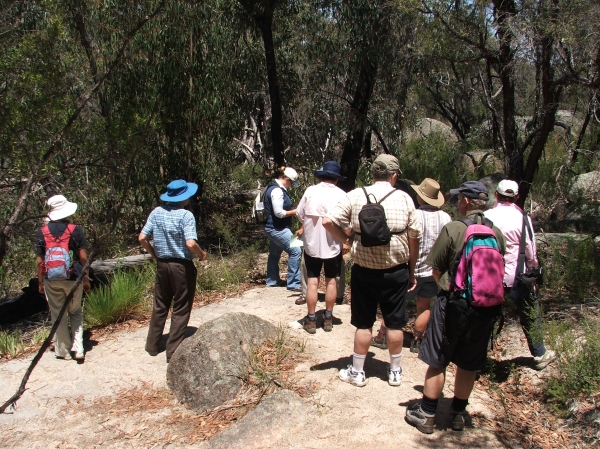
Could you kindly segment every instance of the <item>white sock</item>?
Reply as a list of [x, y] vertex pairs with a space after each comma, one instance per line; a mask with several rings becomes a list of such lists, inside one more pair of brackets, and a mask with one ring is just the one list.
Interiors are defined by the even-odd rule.
[[401, 369], [400, 364], [402, 355], [403, 354], [400, 353], [396, 354], [390, 354], [390, 367], [391, 371], [400, 371]]
[[364, 370], [364, 365], [366, 357], [366, 354], [364, 355], [353, 353], [353, 362], [352, 367], [354, 372], [363, 372]]

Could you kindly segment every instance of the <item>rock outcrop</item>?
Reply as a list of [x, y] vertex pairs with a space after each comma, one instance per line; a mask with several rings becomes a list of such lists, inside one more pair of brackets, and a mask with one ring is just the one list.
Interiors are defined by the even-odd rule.
[[242, 385], [242, 379], [247, 373], [250, 353], [253, 347], [260, 344], [268, 337], [275, 334], [277, 328], [270, 323], [253, 315], [241, 313], [230, 313], [208, 322], [199, 327], [196, 333], [181, 344], [172, 357], [167, 370], [167, 384], [179, 400], [198, 412], [214, 408], [234, 398]]

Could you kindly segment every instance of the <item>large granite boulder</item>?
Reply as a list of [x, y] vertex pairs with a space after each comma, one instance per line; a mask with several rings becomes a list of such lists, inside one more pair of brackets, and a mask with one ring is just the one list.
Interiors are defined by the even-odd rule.
[[580, 199], [595, 202], [600, 202], [600, 171], [587, 172], [576, 177], [569, 189], [568, 196], [569, 201], [576, 202]]
[[172, 356], [167, 371], [167, 385], [173, 391], [177, 398], [196, 411], [201, 412], [211, 409], [235, 398], [242, 384], [242, 377], [247, 374], [250, 353], [253, 347], [260, 344], [277, 330], [273, 324], [255, 316], [242, 313], [230, 313], [201, 325], [195, 334], [183, 342]]

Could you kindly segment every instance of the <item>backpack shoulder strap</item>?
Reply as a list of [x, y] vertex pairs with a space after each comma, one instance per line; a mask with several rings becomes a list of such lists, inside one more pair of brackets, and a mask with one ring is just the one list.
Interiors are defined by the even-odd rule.
[[380, 200], [379, 199], [378, 204], [380, 204], [389, 196], [394, 193], [397, 189], [394, 188], [394, 189], [387, 194]]
[[464, 218], [459, 219], [458, 221], [463, 223], [464, 224], [468, 227], [469, 226], [475, 224], [475, 221], [469, 218], [464, 217]]
[[[362, 189], [365, 195], [367, 200], [367, 204], [372, 204], [372, 202], [369, 197], [369, 195], [366, 190], [365, 187], [362, 187]], [[376, 198], [374, 199], [376, 200]], [[378, 201], [374, 201], [376, 202]]]

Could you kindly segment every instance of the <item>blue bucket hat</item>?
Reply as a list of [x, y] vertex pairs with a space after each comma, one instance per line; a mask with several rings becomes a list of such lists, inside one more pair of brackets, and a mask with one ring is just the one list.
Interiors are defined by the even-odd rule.
[[167, 185], [167, 192], [161, 195], [160, 199], [165, 202], [171, 202], [175, 203], [184, 201], [192, 196], [196, 193], [198, 189], [198, 185], [194, 183], [189, 183], [183, 180], [175, 180]]
[[335, 161], [328, 161], [324, 163], [322, 168], [314, 171], [314, 175], [319, 178], [320, 177], [325, 177], [334, 178], [342, 181], [347, 178], [341, 175], [341, 168], [340, 164]]

